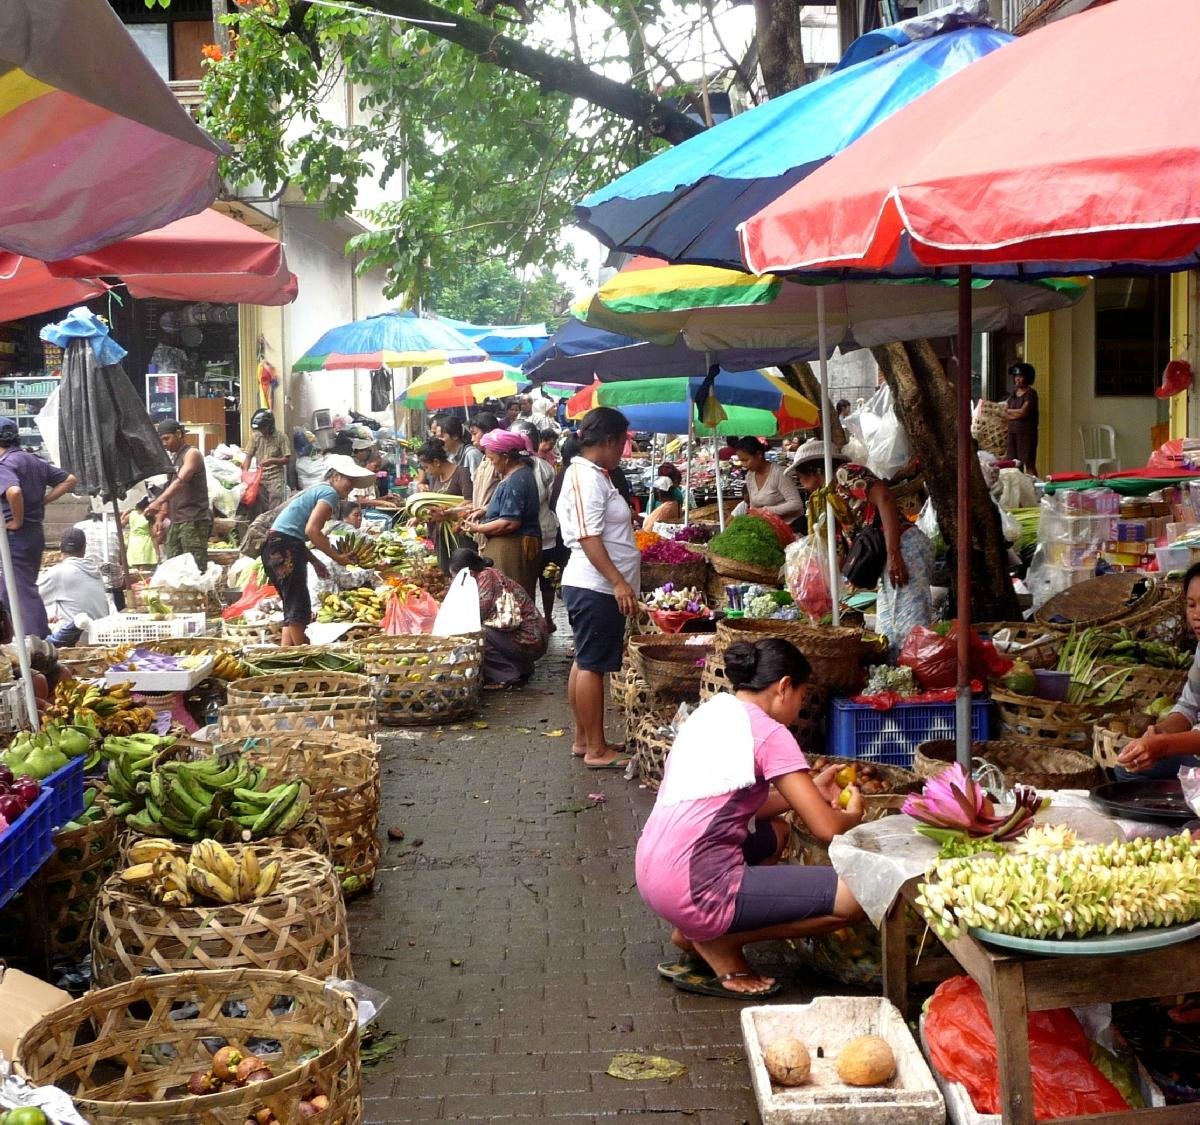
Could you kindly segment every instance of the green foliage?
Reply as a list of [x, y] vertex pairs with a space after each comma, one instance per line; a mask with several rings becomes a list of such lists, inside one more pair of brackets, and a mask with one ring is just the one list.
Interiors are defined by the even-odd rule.
[[428, 309], [445, 316], [475, 324], [494, 325], [536, 322], [554, 322], [565, 316], [571, 296], [550, 270], [543, 268], [525, 280], [500, 260], [494, 258], [468, 268], [459, 268], [453, 262], [433, 271], [424, 297]]
[[727, 526], [726, 530], [713, 538], [708, 545], [711, 554], [758, 566], [777, 568], [784, 563], [784, 552], [774, 531], [766, 521], [754, 516], [745, 515], [734, 518]]

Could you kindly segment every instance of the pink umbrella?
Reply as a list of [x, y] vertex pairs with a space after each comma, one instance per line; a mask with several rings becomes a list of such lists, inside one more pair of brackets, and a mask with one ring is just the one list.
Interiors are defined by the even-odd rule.
[[103, 282], [56, 278], [49, 274], [43, 263], [16, 255], [11, 255], [0, 252], [0, 322], [16, 320], [55, 309], [78, 305], [106, 291], [108, 287]]

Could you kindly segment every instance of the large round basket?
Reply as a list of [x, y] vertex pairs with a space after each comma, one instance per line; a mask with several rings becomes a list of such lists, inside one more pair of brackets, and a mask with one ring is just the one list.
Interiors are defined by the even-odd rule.
[[1041, 625], [1022, 622], [1000, 622], [972, 623], [972, 628], [980, 637], [992, 640], [998, 652], [1010, 659], [1023, 659], [1034, 669], [1051, 669], [1055, 667], [1067, 636], [1062, 631], [1047, 625]]
[[271, 620], [249, 623], [239, 620], [223, 620], [222, 625], [222, 635], [226, 638], [238, 642], [243, 645], [268, 645], [277, 646], [281, 644], [283, 631], [282, 620], [275, 621]]
[[1126, 673], [1120, 691], [1121, 697], [1135, 704], [1148, 703], [1157, 696], [1170, 696], [1173, 702], [1180, 693], [1188, 678], [1189, 668], [1160, 668], [1147, 665], [1130, 665], [1097, 663], [1093, 670], [1094, 680], [1116, 675], [1118, 679], [1108, 681], [1114, 683], [1121, 679], [1120, 673]]
[[307, 731], [324, 731], [373, 736], [378, 724], [375, 701], [370, 695], [358, 696], [328, 697], [309, 696], [270, 706], [255, 704], [228, 704], [220, 708], [218, 723], [218, 736], [221, 742], [271, 733], [291, 733]]
[[674, 738], [669, 719], [665, 721], [660, 717], [652, 714], [644, 717], [636, 729], [627, 737], [626, 750], [633, 755], [634, 771], [639, 779], [650, 788], [657, 789], [662, 780], [667, 756], [672, 746]]
[[292, 672], [332, 670], [325, 665], [332, 657], [337, 656], [337, 663], [333, 670], [343, 673], [356, 673], [362, 670], [362, 657], [348, 645], [340, 644], [330, 645], [308, 645], [281, 647], [277, 645], [251, 647], [243, 650], [243, 657], [251, 666], [257, 669], [263, 664], [268, 664], [258, 674], [283, 674]]
[[633, 664], [637, 672], [651, 689], [662, 695], [682, 699], [698, 699], [704, 662], [712, 646], [712, 636], [698, 635], [697, 639], [707, 642], [698, 644], [641, 644], [632, 647]]
[[669, 582], [677, 589], [685, 587], [696, 587], [703, 591], [705, 587], [708, 565], [704, 557], [693, 552], [694, 557], [690, 560], [679, 563], [667, 563], [642, 560], [640, 574], [640, 587], [643, 592], [649, 592]]
[[716, 555], [709, 551], [709, 564], [715, 573], [727, 581], [755, 583], [767, 585], [774, 585], [778, 583], [781, 568], [774, 568], [746, 563], [723, 556]]
[[1079, 583], [1048, 599], [1033, 615], [1037, 623], [1056, 625], [1063, 628], [1099, 625], [1147, 610], [1159, 600], [1161, 593], [1159, 580], [1138, 572], [1115, 572]]
[[1004, 741], [1030, 742], [1087, 752], [1091, 744], [1093, 724], [1105, 713], [1128, 711], [1138, 702], [1131, 698], [1115, 700], [1107, 703], [1077, 705], [1016, 694], [992, 687], [991, 697], [996, 709], [998, 733]]
[[717, 649], [722, 652], [731, 644], [745, 641], [752, 643], [765, 637], [776, 636], [792, 642], [803, 653], [812, 668], [813, 681], [837, 694], [846, 694], [858, 691], [863, 683], [862, 655], [863, 651], [863, 632], [861, 628], [814, 626], [804, 622], [753, 618], [725, 618], [717, 624]]
[[375, 690], [379, 720], [385, 726], [429, 725], [452, 721], [475, 712], [479, 705], [482, 682], [482, 634], [450, 638], [423, 638], [420, 643], [409, 646], [397, 644], [386, 647], [372, 642], [362, 650], [366, 663], [365, 672], [377, 680]]
[[108, 815], [74, 829], [57, 832], [54, 836], [55, 852], [44, 868], [49, 928], [48, 943], [51, 956], [76, 961], [87, 948], [97, 901], [103, 885], [116, 867], [118, 854], [118, 823], [115, 817]]
[[[363, 1113], [356, 1002], [349, 993], [328, 989], [324, 981], [294, 972], [237, 969], [220, 971], [196, 971], [137, 978], [90, 993], [49, 1013], [22, 1036], [16, 1047], [17, 1062], [35, 1085], [54, 1084], [71, 1094], [80, 1113], [95, 1125], [127, 1125], [131, 1122], [154, 1122], [160, 1125], [242, 1125], [265, 1107], [281, 1125], [309, 1121], [321, 1125], [358, 1125]], [[210, 1070], [213, 1052], [224, 1043], [257, 1056], [275, 1073], [271, 1080], [201, 1096], [189, 1095], [185, 1086], [193, 1072]], [[306, 1115], [299, 1104], [318, 1091], [328, 1098], [328, 1106], [315, 1116]]]
[[[320, 979], [350, 976], [350, 955], [344, 903], [330, 860], [314, 852], [253, 846], [262, 866], [272, 857], [283, 860], [280, 880], [270, 895], [248, 902], [221, 904], [198, 899], [189, 907], [170, 907], [152, 903], [143, 888], [122, 882], [118, 874], [109, 879], [100, 893], [91, 940], [94, 979], [100, 987], [148, 973], [174, 973], [196, 968], [213, 969], [252, 968], [301, 971]], [[229, 845], [230, 852], [238, 857], [244, 846]]]
[[197, 613], [206, 612], [216, 604], [207, 592], [197, 590], [160, 588], [144, 586], [131, 588], [126, 591], [127, 609], [131, 612], [159, 611], [150, 604], [165, 606], [168, 611], [175, 613]]
[[292, 700], [331, 696], [370, 697], [372, 684], [367, 676], [360, 674], [348, 674], [313, 671], [255, 676], [229, 683], [227, 698], [229, 703], [244, 704], [262, 704], [263, 697], [282, 696]]
[[[1090, 789], [1104, 781], [1103, 772], [1089, 755], [1042, 744], [1003, 740], [972, 742], [971, 756], [982, 760], [1002, 773], [1006, 786], [1025, 784], [1040, 790], [1075, 789]], [[922, 778], [935, 777], [955, 762], [956, 748], [953, 740], [935, 740], [919, 744], [914, 754], [914, 772]]]
[[251, 764], [268, 766], [268, 786], [299, 776], [309, 784], [312, 808], [329, 835], [333, 862], [344, 893], [349, 897], [372, 886], [382, 851], [378, 835], [381, 786], [377, 743], [372, 740], [351, 736], [317, 732], [303, 735], [269, 735], [256, 739], [242, 753]]
[[[828, 718], [829, 689], [811, 681], [807, 687], [796, 721], [789, 729], [802, 747], [818, 747], [824, 745]], [[733, 690], [725, 673], [723, 652], [712, 652], [706, 659], [702, 672], [699, 696], [701, 703], [721, 692], [729, 692]]]

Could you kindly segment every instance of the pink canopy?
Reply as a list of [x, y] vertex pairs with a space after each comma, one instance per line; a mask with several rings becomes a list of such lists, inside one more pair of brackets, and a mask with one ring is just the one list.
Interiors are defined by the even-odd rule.
[[80, 304], [106, 291], [107, 287], [103, 282], [93, 280], [87, 281], [52, 277], [41, 262], [0, 251], [0, 322], [15, 320], [56, 309]]
[[1176, 268], [1195, 266], [1200, 239], [1200, 73], [1195, 54], [1200, 38], [1200, 4], [1169, 0], [1120, 0], [1048, 25], [982, 58], [907, 105], [740, 226], [743, 259], [755, 273], [842, 267], [916, 274], [938, 266], [973, 265], [982, 273], [1004, 272], [1004, 263], [1020, 263], [1027, 274], [1080, 273], [1149, 263]]

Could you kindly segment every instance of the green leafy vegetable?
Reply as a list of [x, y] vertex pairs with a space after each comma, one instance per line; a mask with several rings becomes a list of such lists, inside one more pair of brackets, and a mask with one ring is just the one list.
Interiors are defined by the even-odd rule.
[[756, 566], [777, 569], [783, 565], [784, 553], [775, 533], [767, 522], [752, 516], [740, 516], [732, 520], [726, 530], [712, 539], [709, 544], [711, 554]]

